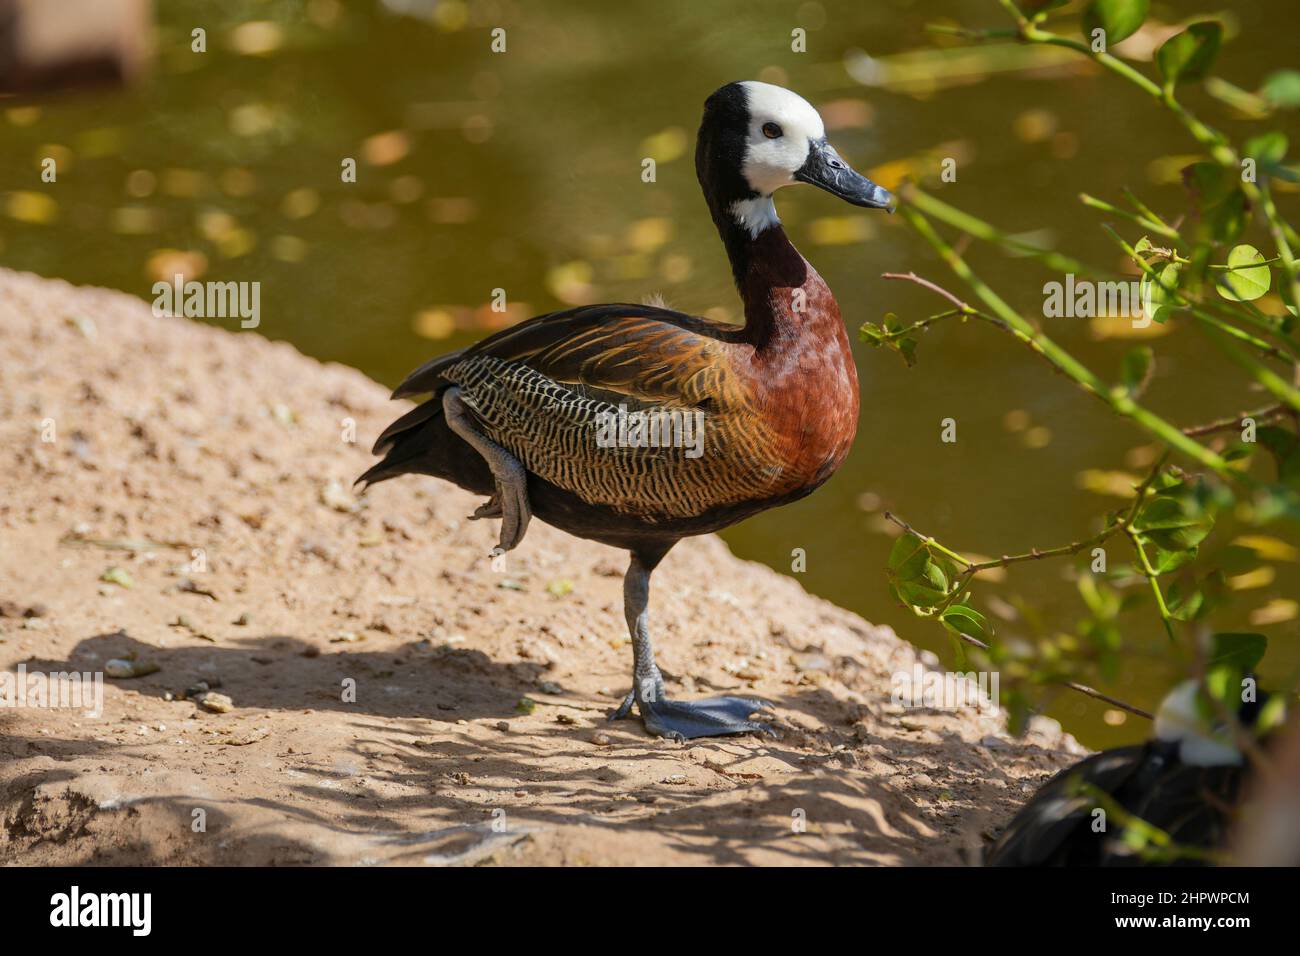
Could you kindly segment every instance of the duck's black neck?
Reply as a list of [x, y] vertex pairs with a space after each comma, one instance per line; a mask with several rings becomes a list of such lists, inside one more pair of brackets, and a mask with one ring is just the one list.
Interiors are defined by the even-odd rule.
[[[821, 282], [807, 262], [789, 240], [781, 226], [774, 218], [755, 234], [729, 209], [713, 209], [714, 220], [727, 252], [735, 282], [744, 305], [745, 322], [744, 338], [760, 348], [780, 347], [797, 339], [808, 317], [805, 311], [811, 284]], [[803, 301], [796, 302], [796, 295], [800, 295]]]
[[716, 95], [708, 101], [696, 148], [696, 173], [714, 222], [727, 253], [734, 280], [744, 303], [746, 321], [743, 336], [761, 348], [773, 346], [799, 336], [799, 307], [792, 306], [793, 290], [803, 287], [815, 273], [790, 242], [777, 220], [770, 196], [759, 196], [742, 174], [745, 151], [743, 133], [749, 122], [744, 100]]

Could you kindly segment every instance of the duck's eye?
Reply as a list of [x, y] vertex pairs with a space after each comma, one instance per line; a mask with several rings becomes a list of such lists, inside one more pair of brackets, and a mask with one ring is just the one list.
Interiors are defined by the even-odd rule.
[[773, 139], [781, 137], [784, 134], [781, 128], [777, 123], [768, 122], [763, 125], [761, 129], [766, 138]]

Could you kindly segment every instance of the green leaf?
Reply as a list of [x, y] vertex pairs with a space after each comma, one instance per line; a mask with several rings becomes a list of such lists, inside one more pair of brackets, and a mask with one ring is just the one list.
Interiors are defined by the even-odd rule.
[[1208, 161], [1201, 161], [1187, 165], [1181, 172], [1182, 181], [1196, 201], [1198, 208], [1204, 209], [1225, 201], [1236, 187], [1237, 181], [1235, 176], [1216, 163]]
[[1096, 28], [1104, 30], [1107, 48], [1120, 42], [1138, 30], [1149, 12], [1149, 0], [1094, 0], [1083, 13], [1084, 31], [1090, 38]]
[[1227, 259], [1228, 270], [1223, 271], [1216, 284], [1216, 288], [1220, 296], [1231, 301], [1252, 301], [1261, 297], [1267, 293], [1271, 284], [1271, 274], [1268, 265], [1250, 265], [1254, 263], [1264, 263], [1265, 257], [1254, 246], [1243, 244], [1234, 247], [1230, 252]]
[[1243, 154], [1256, 160], [1260, 166], [1269, 167], [1277, 166], [1284, 160], [1289, 146], [1288, 138], [1281, 131], [1270, 131], [1247, 140], [1243, 146]]
[[1148, 346], [1139, 346], [1126, 353], [1121, 362], [1121, 380], [1124, 388], [1133, 397], [1140, 395], [1150, 381], [1154, 366], [1154, 350]]
[[1210, 20], [1193, 23], [1185, 30], [1169, 39], [1156, 52], [1156, 63], [1167, 88], [1172, 89], [1181, 81], [1202, 79], [1208, 72], [1217, 54], [1222, 38], [1222, 27], [1219, 22]]
[[917, 345], [917, 341], [911, 337], [905, 337], [895, 342], [895, 347], [899, 353], [903, 356], [907, 367], [911, 367], [916, 364], [916, 358], [915, 353]]
[[963, 605], [955, 605], [945, 610], [940, 619], [943, 625], [953, 631], [988, 643], [993, 635], [993, 631], [987, 620], [983, 615], [971, 608]]
[[1165, 323], [1179, 306], [1174, 294], [1165, 288], [1177, 289], [1180, 276], [1180, 266], [1176, 263], [1170, 263], [1157, 271], [1155, 278], [1144, 272], [1139, 289], [1144, 314], [1160, 324]]
[[1198, 554], [1198, 548], [1194, 547], [1188, 550], [1170, 551], [1157, 547], [1154, 558], [1151, 563], [1157, 575], [1168, 573], [1179, 569], [1195, 560]]
[[1203, 161], [1191, 164], [1182, 170], [1183, 182], [1192, 196], [1199, 214], [1198, 239], [1208, 239], [1217, 242], [1232, 242], [1240, 235], [1245, 225], [1245, 195], [1241, 192], [1239, 176], [1215, 163]]
[[894, 542], [888, 561], [888, 569], [894, 577], [904, 581], [912, 580], [920, 576], [929, 560], [929, 551], [920, 537], [910, 532], [906, 532]]
[[1267, 648], [1267, 639], [1264, 635], [1256, 633], [1217, 633], [1213, 635], [1211, 652], [1207, 665], [1207, 669], [1227, 667], [1243, 672], [1253, 671], [1262, 659]]
[[1214, 518], [1212, 503], [1201, 501], [1193, 489], [1180, 487], [1170, 493], [1157, 495], [1144, 505], [1132, 526], [1158, 547], [1168, 551], [1186, 551], [1199, 545], [1213, 528]]
[[1274, 72], [1266, 78], [1259, 91], [1261, 96], [1276, 108], [1294, 108], [1300, 105], [1300, 71], [1285, 69]]
[[1175, 582], [1166, 595], [1166, 599], [1170, 614], [1174, 619], [1186, 622], [1194, 619], [1200, 615], [1204, 602], [1204, 595], [1200, 590], [1193, 587], [1185, 593], [1179, 583]]

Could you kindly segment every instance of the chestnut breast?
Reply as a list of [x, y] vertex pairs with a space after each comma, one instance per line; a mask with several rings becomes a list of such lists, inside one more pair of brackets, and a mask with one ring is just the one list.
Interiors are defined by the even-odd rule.
[[[803, 257], [799, 285], [770, 285], [748, 298], [747, 319], [759, 332], [746, 368], [755, 407], [764, 418], [775, 443], [767, 454], [782, 465], [782, 490], [791, 491], [821, 483], [845, 461], [856, 432], [859, 413], [858, 379], [847, 334], [836, 302], [828, 286]], [[754, 275], [755, 285], [761, 286], [769, 277]]]

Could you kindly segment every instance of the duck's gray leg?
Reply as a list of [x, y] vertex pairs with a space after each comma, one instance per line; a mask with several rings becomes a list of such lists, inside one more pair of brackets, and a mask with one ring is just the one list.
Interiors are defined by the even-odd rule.
[[526, 472], [522, 464], [506, 450], [478, 431], [470, 411], [460, 396], [460, 388], [452, 387], [443, 392], [443, 407], [448, 426], [480, 454], [488, 464], [496, 484], [496, 493], [470, 517], [475, 518], [498, 516], [502, 518], [498, 548], [502, 551], [513, 550], [522, 540], [532, 515], [527, 496]]
[[768, 725], [747, 719], [756, 711], [770, 708], [766, 702], [752, 698], [720, 697], [690, 702], [668, 700], [665, 690], [663, 678], [654, 660], [653, 644], [648, 629], [648, 611], [650, 571], [637, 555], [633, 555], [624, 582], [625, 613], [633, 645], [634, 662], [633, 687], [609, 719], [614, 720], [627, 718], [635, 701], [645, 728], [652, 734], [680, 740], [701, 737], [750, 732], [774, 733]]

